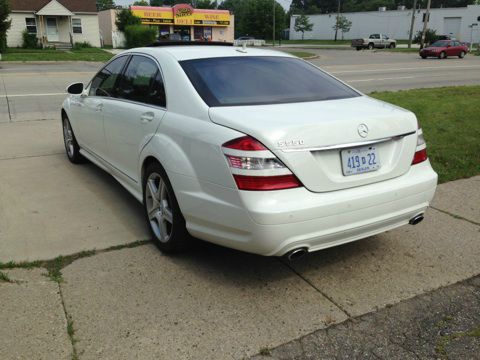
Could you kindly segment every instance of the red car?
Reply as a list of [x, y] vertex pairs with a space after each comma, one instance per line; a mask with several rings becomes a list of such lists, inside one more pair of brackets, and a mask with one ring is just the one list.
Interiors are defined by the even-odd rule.
[[440, 40], [435, 42], [429, 46], [421, 50], [419, 54], [424, 59], [428, 57], [437, 57], [440, 59], [444, 59], [450, 56], [457, 56], [462, 59], [468, 52], [468, 47], [455, 40]]

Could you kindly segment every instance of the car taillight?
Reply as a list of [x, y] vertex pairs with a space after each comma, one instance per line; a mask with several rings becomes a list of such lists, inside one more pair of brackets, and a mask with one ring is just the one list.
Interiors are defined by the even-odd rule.
[[237, 175], [233, 174], [234, 178], [238, 188], [241, 190], [254, 190], [258, 191], [267, 190], [277, 190], [293, 188], [300, 187], [302, 186], [299, 180], [292, 174], [288, 175], [270, 176], [253, 176]]
[[427, 160], [428, 156], [427, 157], [426, 144], [423, 136], [423, 132], [421, 128], [419, 123], [417, 122], [418, 123], [417, 138], [417, 142], [416, 151], [413, 158], [412, 163], [412, 165], [414, 165], [422, 162]]
[[249, 136], [245, 136], [226, 142], [221, 146], [237, 186], [239, 190], [260, 191], [277, 190], [301, 187], [301, 183], [283, 163], [261, 143], [255, 139]]

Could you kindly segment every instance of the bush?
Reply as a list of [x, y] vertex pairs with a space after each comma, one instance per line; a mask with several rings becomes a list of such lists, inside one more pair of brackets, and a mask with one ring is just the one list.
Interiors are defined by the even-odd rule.
[[22, 47], [25, 48], [34, 49], [39, 47], [38, 44], [38, 40], [36, 34], [32, 34], [27, 32], [27, 30], [24, 30], [22, 34], [23, 40], [23, 42]]
[[87, 41], [83, 42], [78, 42], [74, 44], [73, 48], [74, 50], [78, 50], [88, 48], [92, 48], [92, 45]]
[[125, 28], [125, 33], [126, 47], [129, 48], [142, 47], [154, 43], [157, 37], [157, 32], [156, 28], [151, 28], [146, 26], [138, 25], [130, 25]]
[[[438, 39], [438, 37], [436, 33], [436, 30], [432, 29], [427, 29], [425, 36], [425, 44], [430, 44], [434, 42]], [[423, 31], [418, 31], [413, 40], [414, 43], [419, 44], [421, 43], [421, 40]]]

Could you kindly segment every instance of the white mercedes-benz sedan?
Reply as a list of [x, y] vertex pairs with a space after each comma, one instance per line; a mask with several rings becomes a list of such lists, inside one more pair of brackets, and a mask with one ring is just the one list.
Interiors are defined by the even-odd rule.
[[188, 46], [151, 47], [128, 50], [115, 57], [101, 69], [88, 85], [77, 83], [70, 86], [61, 112], [66, 153], [71, 162], [78, 163], [86, 158], [108, 172], [143, 204], [146, 220], [156, 243], [163, 252], [176, 252], [186, 249], [193, 237], [243, 251], [264, 255], [287, 256], [292, 259], [306, 253], [357, 240], [401, 226], [420, 222], [435, 193], [437, 177], [428, 160], [421, 128], [412, 112], [366, 96], [308, 62], [281, 52], [228, 46]]

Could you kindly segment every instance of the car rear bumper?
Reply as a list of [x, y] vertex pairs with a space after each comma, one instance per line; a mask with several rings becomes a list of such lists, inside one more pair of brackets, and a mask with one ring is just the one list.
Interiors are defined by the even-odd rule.
[[270, 256], [281, 256], [294, 249], [306, 248], [311, 252], [353, 241], [386, 231], [408, 223], [411, 218], [424, 212], [433, 198], [437, 182], [437, 175], [427, 161], [411, 167], [408, 173], [390, 180], [349, 189], [322, 193], [313, 193], [303, 188], [265, 192], [250, 192], [224, 188], [210, 184], [200, 184], [201, 191], [175, 191], [186, 220], [188, 229], [193, 236], [225, 246], [244, 251]]

